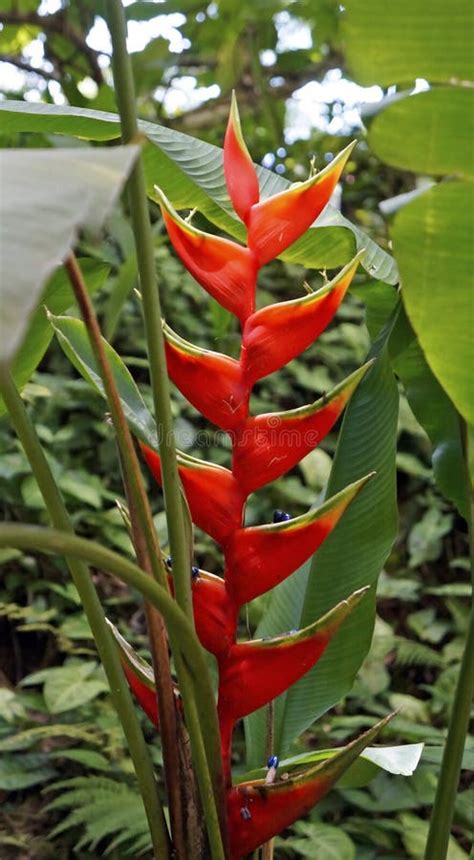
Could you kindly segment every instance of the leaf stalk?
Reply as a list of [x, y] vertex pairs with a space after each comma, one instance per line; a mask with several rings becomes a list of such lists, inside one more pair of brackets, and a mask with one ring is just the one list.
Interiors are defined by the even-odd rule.
[[[170, 840], [164, 815], [157, 791], [152, 764], [114, 642], [107, 625], [101, 604], [93, 584], [87, 564], [82, 560], [69, 555], [67, 561], [71, 576], [79, 595], [97, 647], [110, 687], [112, 700], [123, 729], [135, 770], [149, 825], [155, 857], [165, 860], [170, 858]], [[10, 371], [5, 367], [0, 367], [0, 390], [18, 436], [28, 458], [53, 525], [69, 538], [74, 536], [72, 525], [63, 500], [35, 430], [12, 378]]]

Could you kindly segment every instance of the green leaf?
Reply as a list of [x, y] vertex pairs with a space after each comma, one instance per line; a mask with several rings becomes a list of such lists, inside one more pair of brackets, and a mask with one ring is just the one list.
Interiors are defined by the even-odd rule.
[[279, 841], [284, 849], [290, 849], [300, 856], [312, 860], [316, 857], [320, 857], [326, 860], [355, 860], [355, 845], [349, 836], [342, 829], [318, 822], [304, 821], [299, 821], [291, 828], [299, 835]]
[[64, 738], [90, 743], [98, 742], [96, 735], [91, 731], [90, 727], [83, 725], [56, 724], [54, 725], [44, 725], [18, 732], [13, 735], [0, 739], [0, 752], [2, 753], [28, 749], [35, 745], [45, 740]]
[[472, 273], [474, 269], [474, 183], [452, 181], [437, 185], [397, 213], [392, 231], [394, 246], [401, 273], [404, 305], [428, 364], [462, 416], [470, 423], [474, 423], [474, 391], [472, 370], [474, 366], [474, 339], [472, 335]]
[[[390, 350], [395, 353], [392, 359], [393, 368], [403, 383], [407, 398], [415, 416], [428, 435], [433, 446], [432, 457], [434, 477], [442, 493], [457, 506], [458, 510], [466, 517], [468, 508], [467, 489], [464, 472], [461, 428], [457, 412], [452, 402], [430, 369], [419, 343], [411, 327], [404, 310], [402, 308], [390, 341]], [[399, 351], [400, 344], [409, 344], [403, 348]]]
[[95, 672], [97, 667], [95, 663], [81, 663], [46, 669], [28, 676], [28, 684], [44, 682], [43, 694], [48, 712], [54, 714], [75, 709], [89, 702], [108, 689], [106, 682], [96, 677], [92, 678], [91, 675]]
[[354, 3], [348, 3], [342, 17], [342, 35], [348, 66], [358, 82], [365, 85], [376, 84], [382, 86], [413, 81], [417, 78], [424, 78], [433, 82], [469, 81], [474, 79], [473, 26], [472, 8], [466, 0], [458, 0], [450, 6], [443, 0], [431, 0], [428, 11], [425, 0], [402, 0], [384, 5], [382, 14], [379, 0], [358, 0]]
[[377, 115], [370, 128], [369, 143], [374, 152], [384, 161], [396, 167], [431, 175], [451, 174], [472, 177], [474, 173], [474, 149], [472, 142], [474, 135], [474, 93], [471, 88], [453, 87], [442, 87], [397, 100]]
[[[33, 315], [23, 342], [13, 361], [12, 372], [17, 388], [21, 389], [29, 380], [36, 369], [48, 347], [53, 334], [43, 307], [39, 306]], [[75, 303], [67, 272], [62, 267], [54, 273], [46, 287], [41, 298], [41, 305], [46, 305], [53, 313], [58, 314], [62, 313]], [[103, 286], [109, 271], [109, 266], [91, 259], [84, 259], [79, 261], [80, 266], [88, 292], [92, 294]], [[0, 398], [0, 416], [6, 412], [2, 397]]]
[[[103, 341], [108, 359], [110, 363], [128, 423], [138, 437], [157, 450], [157, 435], [155, 422], [144, 401], [130, 373], [117, 353], [104, 339]], [[62, 348], [78, 371], [95, 389], [98, 393], [104, 396], [103, 385], [94, 355], [91, 348], [86, 328], [83, 322], [74, 318], [49, 314], [48, 316]]]
[[48, 759], [47, 755], [43, 754], [27, 753], [29, 754], [11, 756], [3, 755], [0, 759], [0, 790], [5, 791], [18, 791], [46, 781], [56, 776], [56, 771], [47, 763]]
[[83, 227], [98, 231], [118, 195], [139, 150], [135, 146], [102, 149], [47, 149], [4, 150], [1, 154], [2, 190], [0, 201], [0, 217], [2, 221], [2, 251], [0, 275], [0, 361], [10, 361], [18, 349], [27, 330], [29, 319], [47, 279], [67, 255], [75, 243], [79, 229]]
[[[215, 224], [238, 239], [245, 239], [244, 226], [237, 218], [230, 202], [224, 182], [222, 149], [171, 129], [153, 123], [142, 121], [139, 125], [141, 132], [149, 139], [143, 150], [148, 193], [153, 197], [155, 184], [159, 186], [176, 208], [196, 208]], [[367, 249], [361, 262], [372, 276], [394, 284], [398, 280], [394, 259], [358, 228], [342, 216], [338, 210], [328, 205], [317, 222], [319, 228], [312, 228], [281, 257], [285, 260], [315, 268], [334, 268], [347, 262], [354, 256], [355, 246]], [[21, 102], [9, 100], [0, 103], [4, 132], [27, 131], [70, 135], [91, 140], [110, 140], [120, 137], [119, 117], [115, 114], [74, 107]], [[257, 166], [262, 198], [278, 193], [289, 186], [288, 180], [262, 167]]]
[[[421, 860], [424, 856], [429, 827], [429, 822], [421, 819], [410, 813], [401, 813], [400, 818], [402, 839], [409, 857]], [[449, 842], [446, 860], [468, 860], [468, 855], [458, 844], [455, 839], [451, 835]]]
[[[369, 351], [375, 362], [354, 393], [345, 413], [327, 492], [327, 498], [374, 468], [377, 474], [347, 511], [338, 526], [315, 555], [311, 568], [307, 565], [275, 589], [256, 635], [270, 636], [282, 631], [306, 626], [354, 590], [376, 581], [395, 537], [397, 525], [395, 481], [395, 461], [398, 403], [398, 391], [390, 364], [387, 346], [393, 324], [393, 317]], [[346, 620], [316, 667], [275, 702], [275, 753], [283, 755], [293, 739], [348, 692], [370, 645], [375, 618], [375, 588]], [[265, 744], [265, 713], [263, 709], [245, 720], [249, 764], [256, 766], [264, 760]]]
[[109, 771], [111, 767], [110, 761], [103, 755], [95, 750], [83, 749], [65, 749], [53, 751], [48, 756], [53, 759], [66, 759], [80, 764], [89, 769], [104, 771]]
[[61, 793], [48, 805], [49, 810], [64, 810], [59, 822], [50, 834], [53, 838], [72, 828], [82, 828], [82, 837], [74, 843], [77, 852], [89, 847], [95, 856], [97, 845], [101, 841], [107, 845], [106, 853], [110, 853], [115, 846], [132, 843], [129, 851], [123, 852], [137, 856], [150, 848], [150, 837], [143, 803], [139, 794], [124, 783], [101, 776], [78, 777], [56, 783], [47, 790], [59, 790]]

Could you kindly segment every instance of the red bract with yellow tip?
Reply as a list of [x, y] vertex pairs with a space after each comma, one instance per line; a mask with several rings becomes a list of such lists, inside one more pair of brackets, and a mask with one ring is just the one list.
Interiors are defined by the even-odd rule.
[[[218, 711], [226, 786], [229, 835], [232, 860], [245, 856], [306, 812], [324, 795], [374, 735], [376, 728], [326, 762], [280, 780], [273, 764], [271, 784], [261, 779], [232, 786], [231, 763], [232, 732], [237, 721], [277, 698], [316, 664], [335, 635], [343, 635], [345, 619], [363, 598], [366, 588], [353, 593], [303, 630], [283, 633], [271, 639], [236, 642], [238, 617], [241, 606], [278, 585], [312, 555], [335, 528], [370, 476], [363, 476], [315, 509], [294, 519], [278, 510], [273, 524], [245, 526], [245, 507], [249, 494], [292, 469], [331, 430], [358, 384], [371, 369], [368, 363], [316, 403], [301, 408], [262, 415], [249, 415], [249, 404], [254, 384], [260, 379], [276, 371], [305, 350], [330, 323], [354, 277], [361, 257], [360, 253], [317, 292], [255, 310], [255, 292], [259, 268], [282, 253], [304, 233], [326, 206], [353, 147], [348, 146], [321, 172], [262, 201], [257, 174], [243, 139], [235, 98], [224, 143], [224, 173], [232, 205], [247, 229], [247, 245], [200, 231], [176, 212], [159, 188], [156, 193], [172, 245], [192, 276], [223, 306], [239, 319], [243, 330], [239, 359], [189, 343], [164, 324], [166, 356], [170, 378], [195, 408], [230, 435], [232, 454], [228, 468], [179, 453], [178, 469], [193, 521], [222, 546], [224, 565], [223, 578], [192, 567], [192, 596], [196, 632], [203, 646], [216, 657], [218, 669]], [[140, 664], [129, 656], [124, 661], [127, 678], [138, 700], [155, 723], [159, 724], [154, 686]], [[142, 452], [156, 480], [161, 483], [160, 455], [143, 444]], [[172, 589], [172, 559], [167, 564]]]

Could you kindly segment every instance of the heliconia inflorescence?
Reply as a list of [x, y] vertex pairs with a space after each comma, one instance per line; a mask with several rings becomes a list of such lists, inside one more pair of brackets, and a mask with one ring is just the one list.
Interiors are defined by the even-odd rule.
[[[240, 360], [190, 344], [164, 324], [165, 347], [169, 374], [182, 393], [205, 417], [231, 435], [233, 461], [229, 469], [179, 453], [178, 469], [193, 521], [221, 546], [224, 557], [224, 578], [193, 568], [192, 589], [196, 632], [203, 646], [216, 657], [219, 673], [218, 708], [224, 771], [227, 783], [227, 808], [231, 857], [240, 859], [312, 808], [375, 735], [378, 726], [326, 762], [285, 780], [279, 779], [276, 756], [268, 766], [267, 779], [232, 786], [230, 762], [232, 734], [236, 722], [276, 698], [314, 666], [345, 619], [363, 597], [366, 589], [354, 593], [308, 627], [266, 640], [235, 641], [239, 612], [243, 605], [276, 586], [310, 558], [334, 528], [371, 475], [357, 481], [326, 501], [322, 506], [296, 518], [277, 510], [272, 524], [246, 527], [243, 518], [249, 494], [290, 470], [329, 433], [370, 364], [365, 365], [319, 401], [299, 409], [254, 416], [249, 414], [249, 399], [255, 382], [279, 369], [306, 349], [328, 325], [341, 303], [359, 264], [360, 253], [327, 285], [296, 300], [282, 302], [256, 310], [255, 299], [258, 272], [262, 266], [282, 253], [306, 231], [328, 203], [354, 145], [347, 146], [324, 170], [274, 196], [261, 200], [257, 173], [244, 142], [234, 99], [224, 144], [224, 174], [233, 207], [248, 229], [246, 246], [202, 232], [180, 217], [160, 189], [155, 189], [172, 245], [188, 270], [210, 295], [239, 319], [242, 332]], [[129, 648], [118, 638], [126, 675], [136, 697], [154, 724], [159, 724], [152, 676], [131, 658]], [[156, 480], [161, 483], [160, 455], [142, 443], [142, 452]], [[172, 587], [172, 559], [166, 562]]]

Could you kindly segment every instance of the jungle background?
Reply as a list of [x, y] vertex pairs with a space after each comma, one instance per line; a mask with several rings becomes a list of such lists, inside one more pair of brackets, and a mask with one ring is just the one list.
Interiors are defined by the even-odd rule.
[[[273, 0], [223, 0], [209, 4], [193, 0], [128, 3], [127, 12], [140, 116], [222, 146], [232, 89], [236, 90], [246, 141], [255, 161], [293, 181], [307, 177], [311, 159], [319, 170], [354, 137], [359, 139], [341, 185], [341, 211], [389, 251], [388, 224], [405, 198], [430, 183], [430, 177], [389, 167], [370, 150], [365, 127], [384, 98], [397, 96], [395, 87], [354, 83], [340, 28], [340, 8], [331, 0], [297, 0], [289, 5]], [[276, 857], [351, 860], [421, 857], [469, 611], [468, 539], [465, 521], [439, 492], [433, 478], [430, 443], [401, 390], [397, 460], [399, 532], [378, 586], [378, 613], [372, 647], [350, 695], [306, 732], [295, 752], [342, 743], [389, 710], [401, 708], [384, 737], [392, 743], [428, 742], [431, 748], [412, 778], [381, 774], [365, 789], [335, 789], [312, 814], [277, 841]], [[3, 550], [0, 557], [0, 856], [16, 858], [119, 857], [133, 854], [133, 820], [140, 802], [133, 790], [132, 769], [76, 593], [60, 560]], [[117, 501], [122, 496], [114, 443], [102, 402], [77, 375], [54, 338], [24, 394], [79, 534], [94, 537], [127, 554], [132, 549]], [[71, 3], [0, 0], [0, 68], [3, 97], [116, 111], [110, 68], [110, 43], [99, 2], [81, 0]], [[362, 364], [379, 321], [370, 300], [367, 276], [360, 274], [332, 325], [302, 357], [260, 384], [253, 402], [259, 411], [293, 408], [314, 400]], [[100, 240], [82, 240], [81, 256], [103, 264], [96, 299], [105, 333], [123, 357], [149, 402], [145, 344], [137, 295], [133, 238], [123, 203]], [[166, 316], [188, 340], [203, 343], [203, 322], [217, 349], [232, 353], [238, 338], [227, 315], [198, 288], [171, 251], [155, 209], [156, 258]], [[252, 497], [249, 521], [269, 521], [276, 507], [298, 515], [322, 497], [337, 439], [337, 429], [288, 476]], [[19, 443], [4, 416], [0, 421], [0, 501], [2, 518], [24, 522], [46, 522], [42, 500]], [[228, 456], [224, 439], [211, 432], [176, 390], [172, 393], [179, 448], [223, 464]], [[101, 584], [108, 614], [137, 649], [146, 649], [143, 615], [135, 595], [106, 577]], [[474, 767], [473, 739], [467, 745], [449, 859], [468, 858], [473, 832], [474, 791], [468, 769]], [[300, 295], [303, 281], [315, 288], [325, 274], [278, 261], [265, 268], [261, 282], [262, 302]], [[0, 126], [1, 145], [16, 147], [68, 147], [73, 139], [52, 135], [4, 132]], [[201, 567], [218, 572], [220, 561], [210, 540], [198, 531], [196, 553]], [[166, 527], [160, 490], [147, 478], [160, 539], [166, 546]], [[252, 633], [265, 612], [264, 598], [250, 604], [246, 624]], [[161, 754], [150, 726], [143, 717], [158, 768]], [[406, 82], [421, 91], [429, 86], [421, 75]], [[235, 765], [243, 764], [236, 745]], [[110, 846], [119, 831], [121, 845]]]

